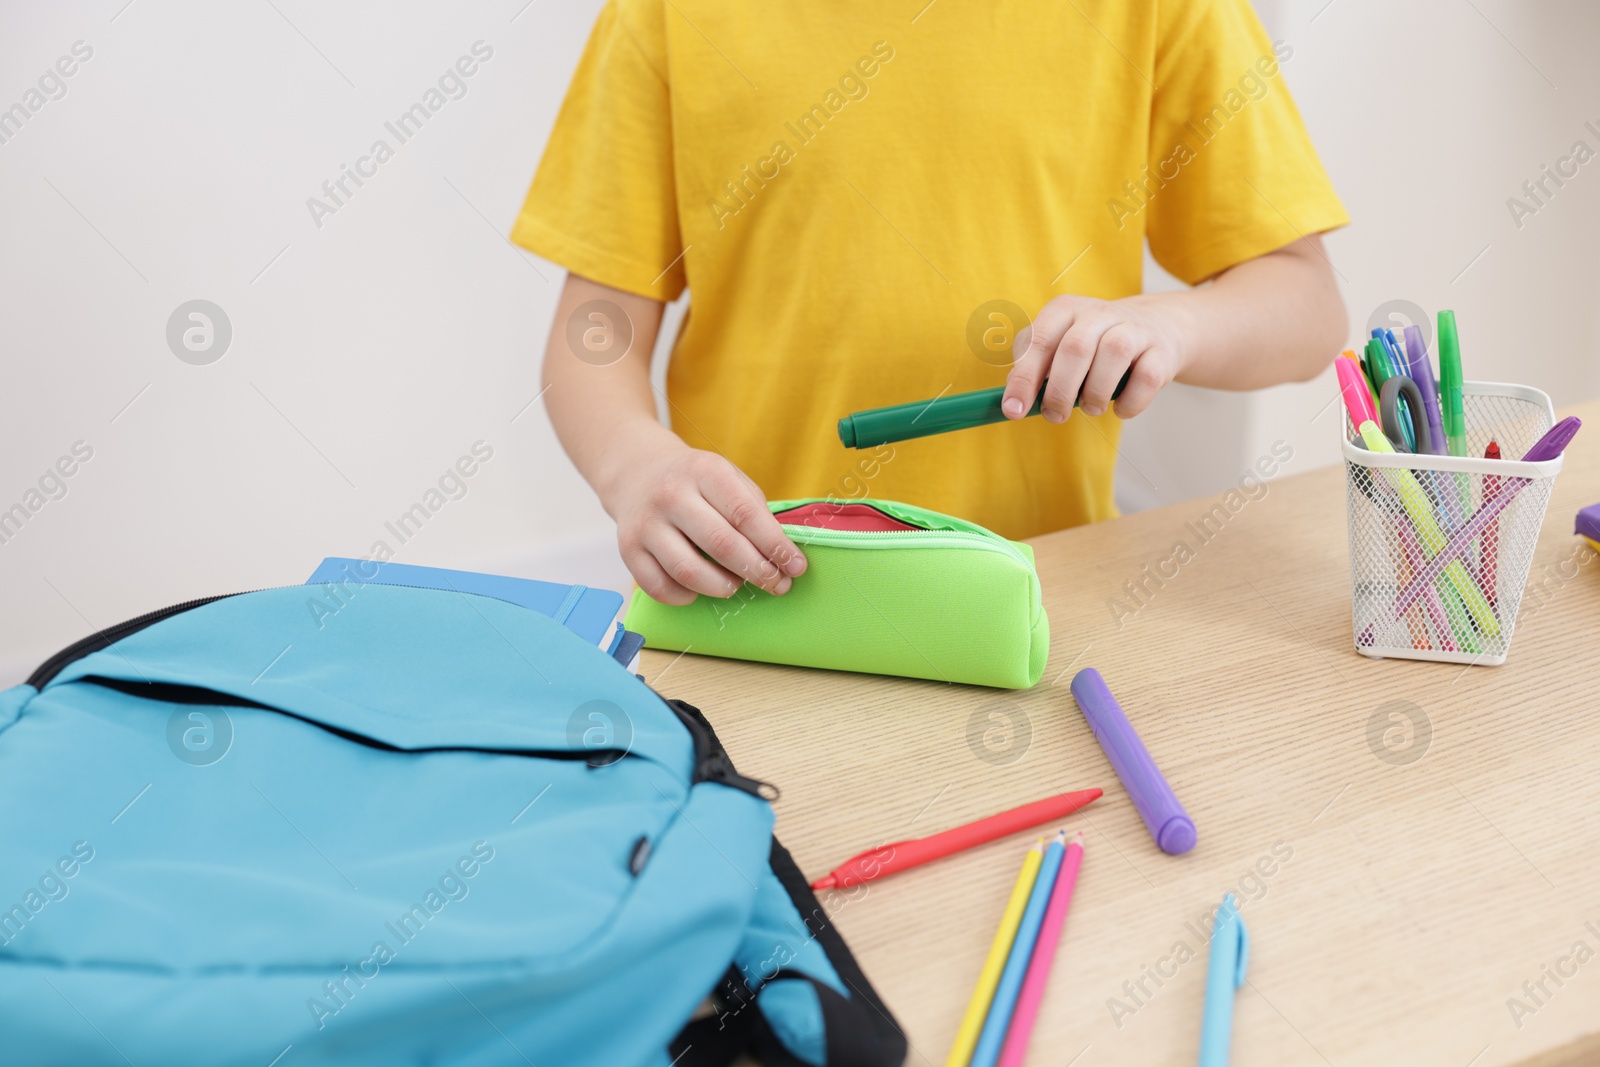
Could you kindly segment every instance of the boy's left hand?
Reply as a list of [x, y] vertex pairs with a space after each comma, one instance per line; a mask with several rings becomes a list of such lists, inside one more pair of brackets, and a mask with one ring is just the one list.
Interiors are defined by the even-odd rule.
[[1186, 330], [1177, 301], [1144, 295], [1112, 301], [1066, 294], [1052, 299], [1017, 337], [1013, 348], [1016, 358], [1006, 384], [1002, 409], [1009, 419], [1020, 419], [1031, 409], [1041, 381], [1048, 379], [1041, 413], [1049, 422], [1060, 423], [1069, 417], [1076, 397], [1084, 414], [1099, 416], [1110, 406], [1116, 385], [1132, 366], [1128, 385], [1115, 403], [1116, 415], [1125, 419], [1139, 415], [1184, 366]]

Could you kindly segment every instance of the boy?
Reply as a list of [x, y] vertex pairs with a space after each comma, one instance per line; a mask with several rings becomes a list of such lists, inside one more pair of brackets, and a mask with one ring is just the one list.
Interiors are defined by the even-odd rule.
[[[806, 563], [767, 511], [765, 499], [826, 495], [869, 474], [871, 494], [950, 512], [1016, 539], [1111, 516], [1118, 419], [1136, 417], [1171, 380], [1212, 388], [1253, 389], [1319, 374], [1347, 337], [1345, 312], [1317, 234], [1347, 223], [1280, 75], [1292, 47], [1270, 42], [1245, 0], [914, 0], [908, 3], [806, 0], [756, 6], [728, 0], [608, 0], [578, 68], [512, 238], [570, 270], [544, 361], [545, 401], [562, 444], [618, 524], [621, 555], [644, 591], [666, 604], [734, 594], [745, 580], [782, 596]], [[907, 442], [868, 460], [838, 443], [835, 420], [858, 409], [995, 386], [1009, 363], [1003, 410], [1019, 420], [1048, 376], [1043, 417]], [[658, 423], [647, 367], [663, 309], [688, 286], [691, 304], [667, 372], [671, 430]], [[1141, 295], [1142, 245], [1147, 238], [1156, 261], [1195, 290]], [[1017, 311], [1036, 316], [1006, 353]], [[1110, 393], [1130, 366], [1133, 376], [1113, 411]]]

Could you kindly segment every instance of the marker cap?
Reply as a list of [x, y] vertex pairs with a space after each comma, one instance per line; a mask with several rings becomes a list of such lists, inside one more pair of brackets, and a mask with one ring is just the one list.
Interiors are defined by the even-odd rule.
[[1197, 842], [1197, 831], [1191, 819], [1186, 815], [1177, 815], [1167, 819], [1156, 836], [1156, 843], [1163, 852], [1174, 855], [1185, 853], [1193, 848]]

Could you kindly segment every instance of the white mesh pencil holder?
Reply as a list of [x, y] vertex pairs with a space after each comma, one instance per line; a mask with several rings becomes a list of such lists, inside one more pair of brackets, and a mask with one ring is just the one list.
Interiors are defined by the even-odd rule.
[[[1511, 384], [1467, 382], [1463, 388], [1467, 457], [1380, 453], [1365, 450], [1345, 419], [1343, 451], [1347, 475], [1349, 541], [1353, 597], [1352, 616], [1356, 650], [1364, 655], [1486, 665], [1504, 663], [1545, 510], [1563, 457], [1535, 463], [1516, 462], [1555, 423], [1551, 399], [1539, 389]], [[1503, 460], [1482, 459], [1491, 440], [1498, 444]]]

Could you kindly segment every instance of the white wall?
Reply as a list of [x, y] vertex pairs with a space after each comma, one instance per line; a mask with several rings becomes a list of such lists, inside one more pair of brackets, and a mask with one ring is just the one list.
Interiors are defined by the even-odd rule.
[[[7, 0], [0, 21], [0, 106], [8, 106], [79, 39], [94, 54], [0, 151], [0, 509], [16, 501], [78, 439], [95, 454], [0, 552], [0, 681], [91, 628], [199, 594], [300, 582], [326, 553], [361, 554], [477, 440], [489, 442], [495, 456], [396, 558], [451, 566], [493, 562], [536, 547], [566, 575], [614, 582], [607, 519], [556, 443], [536, 395], [538, 361], [562, 274], [504, 241], [599, 3], [417, 4], [322, 5], [302, 0], [219, 4], [166, 0], [55, 6]], [[315, 226], [305, 201], [386, 133], [383, 129], [479, 39], [494, 53], [446, 106], [333, 216]], [[212, 366], [186, 366], [166, 346], [168, 315], [193, 297], [218, 303], [233, 323], [232, 347]]]
[[[1367, 334], [1368, 317], [1388, 300], [1407, 299], [1427, 310], [1456, 309], [1468, 377], [1529, 383], [1549, 392], [1558, 405], [1600, 395], [1600, 259], [1593, 251], [1600, 226], [1600, 158], [1589, 164], [1518, 230], [1505, 201], [1582, 139], [1600, 153], [1600, 136], [1583, 128], [1587, 120], [1600, 129], [1600, 79], [1591, 52], [1600, 35], [1600, 5], [1574, 0], [1531, 5], [1505, 0], [1429, 0], [1402, 4], [1377, 0], [1257, 1], [1270, 34], [1295, 49], [1282, 71], [1354, 224], [1326, 238], [1350, 312], [1352, 346]], [[1315, 382], [1242, 395], [1174, 387], [1125, 429], [1117, 497], [1125, 510], [1182, 499], [1234, 483], [1279, 438], [1296, 449], [1286, 474], [1337, 461], [1335, 386], [1331, 370]], [[1176, 285], [1150, 262], [1147, 289]], [[1185, 445], [1199, 437], [1212, 446], [1200, 451]]]
[[[562, 274], [505, 242], [599, 0], [474, 5], [116, 0], [82, 6], [0, 1], [0, 108], [12, 105], [78, 40], [94, 52], [0, 152], [0, 510], [18, 501], [79, 440], [94, 454], [0, 551], [0, 684], [89, 629], [191, 596], [301, 581], [325, 553], [361, 554], [477, 440], [495, 455], [397, 556], [404, 561], [487, 567], [613, 586], [626, 580], [614, 556], [608, 520], [560, 452], [536, 395], [537, 365]], [[1268, 9], [1275, 33], [1296, 47], [1285, 72], [1357, 225], [1329, 240], [1352, 310], [1352, 337], [1378, 302], [1396, 295], [1460, 311], [1471, 374], [1531, 381], [1566, 402], [1600, 392], [1595, 346], [1595, 232], [1600, 166], [1589, 167], [1518, 233], [1503, 201], [1572, 142], [1600, 107], [1586, 53], [1600, 26], [1584, 3], [1336, 0], [1312, 22], [1315, 4]], [[1122, 498], [1133, 505], [1182, 498], [1232, 482], [1278, 436], [1296, 443], [1295, 469], [1332, 460], [1328, 381], [1247, 398], [1176, 390], [1129, 430], [1125, 454], [1155, 485], [1124, 468]], [[479, 39], [494, 51], [451, 102], [319, 228], [305, 204]], [[206, 367], [179, 362], [164, 337], [173, 309], [198, 297], [220, 305], [234, 328], [227, 354]], [[1452, 281], [1486, 243], [1491, 249], [1461, 279]], [[1211, 451], [1174, 446], [1201, 437]]]

